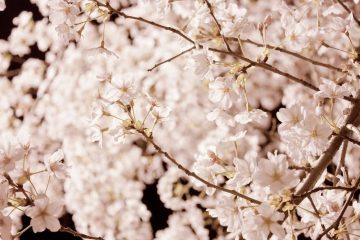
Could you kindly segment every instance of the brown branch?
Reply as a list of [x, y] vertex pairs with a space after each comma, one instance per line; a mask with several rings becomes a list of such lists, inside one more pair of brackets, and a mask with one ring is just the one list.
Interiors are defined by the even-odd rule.
[[102, 240], [103, 240], [105, 239], [101, 237], [97, 237], [89, 236], [85, 234], [80, 233], [68, 227], [65, 227], [61, 226], [61, 229], [60, 227], [59, 232], [65, 232], [73, 235], [73, 236], [87, 239]]
[[12, 70], [9, 70], [5, 72], [1, 73], [0, 72], [0, 77], [12, 77], [18, 75], [21, 71], [21, 69], [16, 69]]
[[338, 3], [350, 14], [352, 14], [354, 19], [359, 26], [360, 26], [360, 21], [354, 14], [349, 7], [344, 4], [342, 0], [337, 0]]
[[101, 2], [96, 1], [96, 3], [100, 6], [107, 8], [110, 12], [110, 14], [116, 14], [125, 18], [130, 19], [136, 20], [142, 22], [152, 25], [156, 27], [161, 28], [174, 33], [178, 35], [183, 38], [189, 42], [193, 44], [195, 44], [195, 41], [194, 41], [188, 37], [182, 32], [179, 30], [172, 27], [166, 26], [155, 22], [150, 20], [145, 19], [141, 17], [137, 17], [129, 15], [121, 11], [114, 9], [107, 1], [107, 4], [99, 3]]
[[153, 139], [148, 136], [147, 135], [144, 131], [138, 130], [137, 130], [146, 140], [146, 141], [150, 143], [154, 146], [158, 153], [162, 154], [163, 155], [174, 164], [181, 170], [187, 174], [187, 175], [192, 177], [196, 179], [204, 184], [208, 187], [216, 189], [225, 192], [229, 193], [236, 196], [244, 199], [252, 203], [257, 204], [261, 204], [261, 201], [252, 198], [242, 194], [234, 190], [228, 189], [211, 183], [199, 176], [195, 173], [189, 170], [182, 165], [173, 157], [167, 152], [163, 150], [160, 146], [155, 143]]
[[[337, 177], [337, 176], [340, 172], [342, 167], [344, 166], [346, 170], [345, 161], [345, 160], [348, 144], [348, 140], [344, 140], [343, 143], [343, 145], [340, 157], [339, 163], [335, 171], [333, 178], [333, 186], [337, 186], [336, 185], [339, 180]], [[347, 173], [346, 175], [348, 175]]]
[[322, 232], [316, 239], [316, 240], [320, 240], [323, 236], [327, 234], [330, 230], [334, 228], [336, 229], [340, 223], [341, 220], [347, 208], [351, 202], [359, 185], [360, 185], [360, 177], [358, 177], [358, 178], [355, 184], [354, 183], [354, 188], [355, 188], [351, 193], [344, 205], [338, 217], [335, 222]]
[[[334, 156], [340, 147], [344, 139], [340, 136], [335, 136], [331, 141], [329, 146], [322, 155], [318, 161], [317, 165], [313, 168], [309, 175], [302, 186], [296, 193], [295, 195], [301, 195], [311, 190], [314, 186], [320, 177], [323, 172], [332, 160]], [[350, 114], [348, 116], [344, 125], [340, 130], [339, 135], [345, 135], [349, 131], [346, 127], [347, 124], [351, 124], [355, 122], [358, 117], [360, 113], [360, 102], [356, 102], [351, 110]], [[303, 200], [303, 198], [295, 199], [295, 203], [298, 204]], [[360, 99], [360, 90], [357, 95], [356, 99]]]
[[274, 67], [273, 66], [263, 62], [257, 62], [243, 56], [239, 54], [225, 51], [213, 48], [209, 48], [210, 51], [231, 55], [253, 65], [264, 69], [285, 77], [303, 85], [304, 86], [309, 88], [315, 91], [319, 91], [319, 88], [310, 83], [309, 82], [302, 79], [294, 76], [288, 73], [282, 71]]
[[172, 57], [162, 61], [156, 64], [151, 68], [150, 67], [147, 71], [151, 72], [151, 71], [165, 63], [170, 62], [175, 59], [185, 54], [194, 49], [195, 49], [195, 46], [191, 47], [187, 49]]
[[229, 52], [233, 52], [232, 51], [226, 39], [222, 33], [222, 28], [220, 24], [214, 14], [213, 9], [209, 1], [208, 0], [204, 0], [204, 1], [206, 4], [210, 12], [210, 14], [215, 22], [219, 31], [221, 37], [226, 46], [226, 47]]
[[324, 187], [318, 187], [311, 190], [303, 194], [299, 195], [293, 195], [293, 198], [305, 198], [314, 193], [319, 191], [328, 190], [336, 190], [353, 191], [354, 189], [354, 187], [350, 187], [336, 186], [326, 186]]
[[[267, 70], [277, 74], [283, 76], [315, 91], [319, 91], [319, 88], [315, 86], [307, 81], [280, 70], [266, 63], [262, 62], [257, 62], [236, 53], [213, 48], [209, 48], [210, 51], [231, 55], [238, 58], [251, 64], [251, 66], [256, 66]], [[155, 22], [139, 17], [128, 15], [111, 7], [110, 3], [106, 4], [103, 4], [96, 1], [99, 6], [106, 7], [110, 12], [110, 14], [117, 14], [126, 18], [135, 20], [149, 24], [154, 26], [174, 33], [178, 35], [194, 45], [195, 45], [195, 41], [188, 37], [183, 33], [179, 30], [172, 27], [167, 26], [159, 24]], [[351, 97], [346, 97], [343, 99], [353, 102], [358, 101]], [[201, 48], [204, 47], [200, 44], [197, 45]]]
[[3, 174], [3, 175], [7, 180], [10, 186], [14, 187], [17, 191], [21, 192], [25, 197], [27, 202], [26, 201], [26, 205], [28, 204], [32, 206], [34, 206], [34, 200], [30, 197], [29, 196], [25, 190], [22, 185], [18, 184], [15, 183], [7, 173]]
[[346, 135], [340, 134], [333, 133], [335, 134], [333, 135], [336, 135], [342, 138], [347, 140], [348, 141], [352, 143], [360, 146], [360, 141], [358, 141], [354, 139], [353, 139], [350, 137]]
[[[343, 69], [336, 67], [330, 64], [329, 64], [314, 60], [314, 59], [306, 57], [298, 53], [293, 52], [283, 48], [274, 46], [267, 44], [266, 45], [266, 46], [277, 51], [290, 55], [303, 60], [311, 63], [311, 64], [327, 68], [339, 72], [344, 73]], [[249, 39], [241, 39], [242, 42], [248, 43], [254, 45], [258, 47], [265, 47], [265, 45], [251, 40]], [[231, 39], [233, 41], [239, 41], [235, 38], [228, 38]]]
[[[313, 201], [313, 200], [310, 195], [306, 197], [309, 199], [311, 205], [315, 212], [315, 216], [319, 219], [321, 227], [322, 227], [323, 231], [325, 231], [325, 227], [321, 220], [321, 218], [320, 214]], [[327, 235], [329, 238], [331, 237]]]
[[292, 165], [288, 167], [288, 169], [293, 170], [300, 170], [304, 171], [309, 172], [311, 171], [311, 167], [305, 166], [300, 166]]

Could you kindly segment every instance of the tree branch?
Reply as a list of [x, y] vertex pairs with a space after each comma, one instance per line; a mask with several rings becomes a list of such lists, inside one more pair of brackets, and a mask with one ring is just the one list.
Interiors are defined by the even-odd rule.
[[182, 165], [173, 157], [167, 152], [163, 150], [160, 146], [155, 143], [153, 139], [148, 136], [147, 135], [144, 131], [138, 130], [136, 131], [141, 134], [146, 140], [148, 142], [152, 144], [158, 152], [159, 153], [163, 155], [174, 164], [181, 170], [187, 174], [187, 175], [192, 177], [196, 179], [204, 184], [208, 187], [216, 189], [225, 192], [229, 193], [236, 196], [244, 199], [252, 203], [257, 204], [261, 204], [261, 201], [252, 198], [242, 194], [236, 191], [219, 186], [211, 183], [199, 176], [195, 173], [189, 170]]
[[229, 52], [233, 52], [232, 51], [226, 39], [223, 35], [222, 33], [222, 29], [220, 24], [214, 14], [213, 9], [209, 1], [208, 0], [204, 0], [204, 1], [206, 4], [210, 12], [210, 14], [215, 22], [218, 28], [220, 35], [221, 36], [224, 43], [225, 43], [226, 47]]
[[360, 184], [360, 178], [359, 176], [355, 184], [354, 185], [354, 189], [351, 193], [344, 205], [338, 217], [335, 222], [323, 231], [316, 239], [317, 240], [319, 240], [331, 230], [331, 229], [336, 228], [337, 228], [340, 223], [341, 220], [347, 208], [350, 204], [354, 196], [357, 189]]
[[350, 187], [336, 186], [326, 186], [324, 187], [318, 187], [311, 190], [303, 194], [299, 195], [293, 195], [293, 198], [305, 198], [314, 193], [319, 191], [328, 190], [336, 190], [353, 191], [354, 189], [354, 187]]
[[360, 146], [360, 141], [355, 140], [348, 136], [347, 135], [339, 134], [334, 133], [334, 135], [336, 135], [344, 139], [345, 139], [350, 142], [359, 146]]
[[104, 4], [97, 1], [95, 2], [100, 6], [106, 7], [110, 12], [110, 14], [117, 14], [125, 18], [139, 21], [152, 25], [156, 27], [161, 28], [174, 33], [178, 35], [183, 38], [189, 42], [193, 44], [195, 44], [195, 41], [194, 41], [188, 37], [183, 33], [179, 30], [172, 27], [167, 26], [157, 23], [153, 21], [148, 20], [141, 17], [137, 17], [125, 14], [124, 12], [114, 9], [109, 3], [105, 4]]
[[[246, 62], [250, 63], [251, 66], [256, 66], [272, 72], [283, 76], [315, 91], [319, 91], [319, 88], [315, 86], [307, 81], [280, 70], [266, 63], [262, 62], [257, 62], [245, 57], [240, 54], [235, 53], [230, 51], [226, 51], [218, 49], [213, 48], [209, 48], [209, 50], [214, 52], [221, 53], [234, 56]], [[110, 12], [110, 14], [117, 14], [126, 18], [135, 20], [143, 22], [154, 26], [174, 33], [196, 46], [195, 41], [190, 38], [183, 33], [179, 30], [172, 27], [167, 26], [139, 17], [131, 16], [113, 8], [110, 4], [103, 4], [96, 1], [99, 6], [106, 7]], [[351, 97], [345, 96], [344, 99], [348, 101], [352, 102], [359, 101]], [[201, 48], [205, 47], [200, 44], [196, 44]]]
[[[274, 46], [267, 44], [266, 45], [266, 46], [274, 50], [290, 55], [308, 62], [314, 65], [315, 65], [327, 68], [339, 72], [344, 73], [344, 71], [340, 68], [334, 66], [330, 64], [329, 64], [314, 60], [314, 59], [306, 57], [298, 53], [293, 52], [283, 48]], [[251, 40], [249, 39], [239, 39], [243, 42], [248, 43], [254, 45], [258, 47], [265, 47], [265, 45]], [[233, 41], [238, 41], [238, 39], [234, 38], [228, 38], [231, 39]]]
[[193, 46], [189, 48], [172, 57], [171, 57], [156, 64], [151, 68], [150, 67], [147, 71], [151, 72], [151, 71], [165, 63], [170, 62], [175, 59], [185, 54], [194, 49], [195, 49], [195, 46]]
[[359, 26], [360, 26], [360, 21], [354, 14], [349, 7], [344, 4], [342, 0], [337, 0], [338, 3], [350, 14], [352, 14], [354, 19]]
[[101, 237], [97, 237], [89, 236], [85, 234], [80, 233], [68, 227], [64, 227], [62, 226], [59, 231], [60, 232], [65, 232], [73, 235], [73, 236], [87, 239], [102, 240], [103, 240], [105, 239]]
[[[339, 136], [340, 135], [345, 135], [349, 131], [346, 127], [347, 124], [351, 124], [355, 122], [358, 117], [360, 113], [360, 101], [354, 104], [349, 115], [346, 120], [346, 122], [340, 130], [339, 134], [333, 138], [329, 146], [322, 155], [318, 161], [318, 163], [312, 170], [302, 186], [294, 195], [301, 195], [311, 190], [318, 180], [323, 172], [331, 161], [334, 156], [340, 147], [343, 141], [343, 137]], [[304, 199], [302, 198], [295, 199], [295, 203], [298, 204]], [[357, 95], [356, 99], [360, 99], [360, 90]]]

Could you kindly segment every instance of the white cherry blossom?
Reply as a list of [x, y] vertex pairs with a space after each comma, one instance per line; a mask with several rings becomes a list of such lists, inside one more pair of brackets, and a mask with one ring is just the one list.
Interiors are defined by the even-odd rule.
[[259, 123], [263, 121], [263, 120], [267, 118], [268, 114], [260, 109], [254, 109], [250, 111], [244, 111], [239, 113], [234, 117], [235, 121], [241, 124], [246, 124], [254, 121]]
[[276, 154], [268, 153], [268, 159], [261, 159], [258, 164], [257, 168], [253, 176], [253, 181], [257, 184], [264, 187], [268, 186], [271, 192], [276, 193], [280, 191], [285, 189], [294, 187], [299, 181], [298, 177], [293, 173], [295, 172], [288, 169], [288, 164], [286, 159], [286, 155], [280, 154]]
[[80, 12], [78, 6], [69, 3], [63, 0], [52, 0], [50, 1], [49, 2], [49, 6], [52, 11], [49, 17], [50, 21], [54, 24], [57, 25], [65, 23], [68, 19], [71, 23], [75, 23], [76, 17]]
[[318, 99], [329, 98], [336, 99], [334, 98], [340, 99], [344, 97], [345, 96], [350, 95], [350, 93], [345, 87], [337, 85], [337, 84], [330, 80], [322, 78], [323, 82], [319, 87], [320, 91], [319, 91], [315, 94], [315, 98]]
[[256, 208], [259, 214], [252, 219], [248, 220], [245, 224], [244, 228], [246, 229], [246, 233], [244, 231], [245, 239], [256, 239], [252, 237], [256, 237], [258, 239], [267, 239], [270, 232], [280, 239], [284, 239], [285, 235], [285, 231], [283, 227], [278, 223], [284, 218], [284, 214], [276, 212], [265, 202]]
[[55, 232], [59, 230], [61, 226], [58, 218], [62, 211], [63, 206], [61, 202], [57, 201], [58, 202], [50, 202], [49, 198], [44, 195], [40, 195], [34, 202], [34, 206], [30, 207], [26, 209], [25, 214], [31, 218], [30, 224], [34, 232], [41, 232], [45, 230], [45, 229], [49, 229], [50, 231]]
[[217, 103], [221, 106], [222, 109], [230, 109], [233, 103], [232, 97], [233, 91], [232, 87], [233, 83], [233, 80], [229, 78], [218, 77], [213, 81], [209, 83], [209, 98], [212, 102]]
[[68, 175], [67, 171], [67, 167], [64, 163], [64, 157], [65, 157], [62, 149], [59, 149], [50, 155], [45, 157], [44, 161], [46, 168], [50, 175], [54, 176], [59, 179], [65, 179]]

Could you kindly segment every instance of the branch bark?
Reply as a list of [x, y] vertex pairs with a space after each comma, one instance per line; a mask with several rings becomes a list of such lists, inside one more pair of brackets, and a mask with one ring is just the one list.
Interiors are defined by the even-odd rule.
[[[347, 124], [353, 124], [359, 116], [360, 112], [360, 102], [356, 102], [353, 107], [348, 117], [347, 116], [346, 122], [340, 130], [339, 135], [336, 135], [332, 140], [329, 146], [322, 155], [318, 161], [318, 163], [311, 171], [304, 183], [301, 187], [294, 195], [301, 195], [311, 190], [314, 186], [320, 177], [323, 172], [330, 163], [336, 153], [339, 149], [344, 139], [341, 135], [346, 135], [349, 130], [346, 127]], [[295, 204], [299, 204], [305, 198], [298, 198], [293, 200]], [[356, 99], [360, 100], [360, 90], [357, 95]]]

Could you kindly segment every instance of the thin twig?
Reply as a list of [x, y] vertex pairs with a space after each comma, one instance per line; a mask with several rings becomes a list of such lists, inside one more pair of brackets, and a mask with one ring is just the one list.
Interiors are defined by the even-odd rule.
[[360, 26], [360, 21], [351, 10], [349, 7], [344, 4], [342, 0], [337, 0], [338, 3], [350, 14], [352, 14], [354, 19], [359, 26]]
[[16, 69], [12, 70], [9, 70], [5, 72], [1, 73], [0, 72], [0, 77], [12, 77], [18, 75], [21, 71], [21, 69]]
[[299, 195], [293, 195], [293, 198], [305, 198], [314, 193], [319, 191], [328, 190], [336, 190], [353, 191], [354, 189], [354, 187], [350, 187], [336, 186], [326, 186], [324, 187], [318, 187], [311, 190], [303, 194]]
[[151, 72], [151, 71], [165, 63], [170, 62], [175, 59], [185, 54], [194, 49], [195, 49], [195, 46], [193, 46], [181, 52], [174, 56], [167, 59], [156, 64], [151, 68], [150, 67], [147, 71]]
[[335, 171], [333, 178], [333, 186], [337, 186], [336, 185], [338, 181], [337, 175], [340, 173], [341, 169], [341, 167], [345, 166], [345, 161], [346, 153], [348, 145], [348, 140], [344, 140], [341, 154], [340, 158], [339, 163]]
[[[310, 195], [306, 197], [309, 199], [311, 205], [315, 212], [316, 217], [319, 219], [321, 227], [322, 227], [323, 231], [325, 231], [325, 227], [323, 223], [322, 222], [320, 214], [313, 201], [313, 200]], [[331, 237], [327, 235], [329, 238]]]
[[225, 51], [213, 48], [209, 48], [210, 51], [231, 55], [253, 65], [264, 69], [283, 76], [303, 85], [304, 86], [309, 88], [315, 91], [319, 91], [319, 88], [315, 86], [307, 81], [300, 78], [294, 76], [288, 73], [282, 71], [274, 67], [273, 66], [263, 62], [257, 62], [243, 56], [239, 54]]
[[[238, 58], [251, 64], [251, 66], [256, 66], [267, 70], [277, 74], [283, 76], [315, 91], [319, 91], [319, 88], [315, 86], [307, 81], [280, 70], [266, 63], [262, 62], [257, 62], [236, 53], [213, 48], [209, 48], [210, 51], [224, 54], [231, 55]], [[109, 4], [104, 4], [96, 1], [99, 6], [106, 7], [110, 12], [110, 14], [117, 14], [126, 18], [135, 20], [143, 22], [154, 26], [174, 33], [178, 35], [194, 45], [195, 47], [195, 41], [190, 38], [183, 33], [179, 30], [172, 27], [167, 26], [157, 23], [156, 22], [139, 17], [128, 15], [120, 11], [115, 9]], [[358, 101], [351, 97], [345, 96], [344, 99], [353, 102]], [[203, 48], [202, 44], [197, 44], [198, 47]]]
[[27, 203], [28, 204], [32, 206], [34, 206], [34, 202], [32, 198], [30, 197], [29, 196], [25, 190], [22, 185], [18, 184], [15, 183], [7, 173], [6, 172], [3, 176], [6, 178], [10, 186], [12, 186], [17, 190], [21, 192], [25, 196]]
[[342, 134], [338, 134], [334, 133], [334, 135], [336, 135], [347, 140], [348, 141], [352, 143], [360, 146], [360, 141], [358, 141], [354, 139], [353, 139], [350, 137], [346, 135]]
[[114, 9], [109, 3], [105, 4], [104, 4], [97, 1], [95, 2], [100, 6], [106, 7], [110, 12], [110, 14], [117, 14], [125, 18], [139, 21], [164, 29], [174, 33], [180, 36], [189, 42], [193, 44], [195, 44], [195, 41], [194, 41], [188, 37], [182, 32], [179, 30], [172, 27], [166, 26], [155, 22], [150, 20], [145, 19], [141, 17], [137, 17], [125, 14], [124, 12]]
[[65, 232], [73, 235], [73, 236], [87, 239], [102, 240], [104, 240], [104, 238], [100, 237], [95, 237], [80, 233], [68, 227], [64, 227], [62, 226], [59, 231], [60, 232]]
[[338, 217], [335, 222], [322, 232], [316, 239], [317, 240], [319, 240], [331, 230], [334, 228], [336, 229], [340, 223], [341, 220], [346, 211], [347, 208], [351, 202], [359, 185], [360, 185], [360, 177], [358, 177], [358, 178], [355, 184], [354, 183], [354, 188], [355, 188], [351, 193], [344, 205]]
[[300, 170], [304, 171], [309, 172], [311, 171], [311, 167], [304, 166], [300, 166], [292, 165], [288, 167], [290, 170]]
[[252, 198], [242, 194], [236, 191], [219, 186], [211, 183], [199, 176], [195, 173], [189, 170], [182, 165], [173, 157], [167, 152], [163, 150], [160, 146], [155, 143], [153, 139], [146, 135], [146, 133], [142, 131], [138, 130], [137, 130], [146, 140], [148, 142], [152, 144], [158, 152], [159, 153], [163, 155], [169, 160], [177, 166], [177, 167], [188, 175], [198, 180], [204, 184], [208, 187], [216, 189], [225, 192], [229, 193], [236, 196], [244, 199], [252, 203], [257, 204], [261, 204], [261, 201]]
[[226, 39], [222, 33], [222, 29], [220, 24], [214, 14], [212, 5], [210, 3], [208, 0], [204, 0], [204, 1], [206, 4], [210, 12], [210, 14], [215, 22], [219, 31], [220, 35], [221, 36], [224, 43], [225, 43], [226, 47], [229, 52], [233, 52], [232, 51]]
[[[344, 73], [344, 70], [340, 68], [334, 66], [330, 64], [329, 64], [314, 60], [314, 59], [306, 57], [298, 53], [293, 52], [283, 48], [274, 46], [267, 44], [266, 45], [267, 47], [274, 50], [285, 53], [287, 54], [303, 60], [311, 63], [311, 64], [327, 68], [339, 72]], [[256, 42], [249, 39], [241, 39], [242, 42], [248, 43], [254, 45], [258, 47], [265, 47], [265, 45], [261, 43]], [[228, 38], [231, 39], [233, 41], [238, 41], [238, 39], [234, 38]]]

